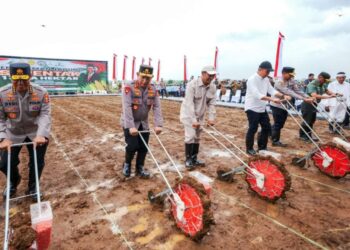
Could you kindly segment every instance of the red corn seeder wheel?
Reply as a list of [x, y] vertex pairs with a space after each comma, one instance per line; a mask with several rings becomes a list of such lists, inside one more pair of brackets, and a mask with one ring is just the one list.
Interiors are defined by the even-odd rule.
[[211, 203], [202, 184], [199, 183], [195, 180], [189, 177], [186, 177], [177, 182], [177, 183], [173, 189], [184, 203], [185, 207], [184, 213], [181, 221], [177, 215], [177, 206], [175, 202], [171, 202], [171, 212], [175, 221], [177, 227], [187, 236], [194, 240], [199, 241], [209, 231], [210, 225], [214, 223], [212, 214], [210, 208]]
[[348, 173], [350, 172], [350, 160], [349, 153], [344, 149], [342, 147], [332, 143], [328, 143], [326, 144], [320, 145], [320, 149], [324, 152], [326, 152], [328, 156], [332, 158], [333, 160], [329, 166], [327, 167], [323, 167], [322, 162], [323, 164], [323, 159], [322, 155], [318, 152], [314, 153], [311, 158], [315, 166], [323, 173], [327, 175], [332, 177], [339, 178], [343, 177]]
[[250, 189], [257, 193], [260, 197], [269, 201], [275, 201], [280, 198], [285, 196], [285, 192], [289, 190], [291, 185], [291, 180], [290, 176], [288, 172], [280, 162], [271, 157], [259, 156], [254, 156], [249, 159], [248, 165], [253, 169], [255, 169], [259, 172], [264, 175], [264, 184], [262, 189], [257, 184], [256, 178], [250, 169], [246, 168], [247, 173], [246, 176], [246, 181], [249, 185]]

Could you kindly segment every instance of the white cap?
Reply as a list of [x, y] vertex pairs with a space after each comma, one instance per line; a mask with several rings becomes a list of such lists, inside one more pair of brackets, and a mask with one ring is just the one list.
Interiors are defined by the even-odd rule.
[[211, 65], [203, 67], [201, 72], [205, 72], [209, 74], [210, 75], [215, 75], [217, 73], [214, 66], [209, 66]]
[[345, 72], [338, 72], [337, 75], [337, 77], [346, 77], [346, 76]]

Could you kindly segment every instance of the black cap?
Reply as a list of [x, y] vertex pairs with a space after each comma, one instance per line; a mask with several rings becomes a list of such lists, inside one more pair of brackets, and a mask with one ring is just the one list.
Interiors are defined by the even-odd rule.
[[322, 72], [318, 75], [321, 76], [326, 80], [329, 80], [331, 78], [330, 74], [329, 74], [326, 72]]
[[293, 76], [295, 76], [295, 68], [291, 67], [283, 67], [282, 69], [282, 73], [287, 73]]
[[148, 65], [140, 65], [139, 74], [140, 76], [153, 77], [153, 67]]
[[12, 63], [14, 64], [10, 64], [10, 75], [12, 80], [18, 80], [22, 79], [23, 80], [27, 80], [30, 78], [31, 74], [31, 68], [29, 64], [25, 63]]
[[259, 66], [259, 68], [268, 70], [269, 71], [274, 71], [273, 67], [272, 69], [272, 64], [268, 61], [263, 61]]

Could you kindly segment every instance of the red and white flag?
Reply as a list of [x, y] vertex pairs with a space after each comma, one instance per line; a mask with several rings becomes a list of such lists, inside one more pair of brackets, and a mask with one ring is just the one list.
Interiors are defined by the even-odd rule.
[[157, 82], [159, 82], [160, 76], [160, 60], [158, 60], [158, 64], [157, 73]]
[[217, 72], [217, 66], [218, 66], [217, 62], [218, 56], [218, 47], [216, 47], [214, 61], [214, 67]]
[[185, 54], [184, 57], [184, 82], [187, 82], [187, 58]]
[[124, 55], [123, 70], [122, 80], [125, 81], [126, 77], [126, 62], [128, 57], [125, 55]]
[[117, 78], [117, 73], [116, 69], [117, 65], [117, 55], [115, 54], [113, 54], [113, 71], [112, 80], [115, 82]]
[[131, 79], [134, 80], [135, 76], [134, 78], [135, 74], [135, 64], [136, 58], [137, 57], [133, 56], [132, 67], [132, 74]]
[[274, 77], [281, 77], [282, 73], [283, 61], [282, 61], [283, 43], [285, 39], [285, 37], [280, 31], [279, 33], [277, 46], [276, 59], [274, 71]]
[[[214, 67], [216, 71], [217, 73], [218, 71], [218, 53], [219, 51], [217, 45], [216, 47], [214, 61]], [[216, 79], [216, 76], [215, 77]]]

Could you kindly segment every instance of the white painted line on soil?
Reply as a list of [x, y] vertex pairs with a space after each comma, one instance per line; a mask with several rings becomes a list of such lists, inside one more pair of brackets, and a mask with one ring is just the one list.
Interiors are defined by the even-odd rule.
[[306, 236], [300, 232], [295, 230], [295, 229], [288, 227], [290, 226], [285, 225], [278, 221], [263, 213], [258, 211], [244, 203], [240, 201], [235, 197], [231, 195], [228, 195], [218, 190], [213, 188], [213, 190], [224, 197], [229, 199], [233, 201], [236, 204], [250, 210], [251, 211], [256, 214], [261, 216], [266, 219], [283, 228], [286, 229], [294, 234], [299, 237], [313, 245], [319, 248], [324, 250], [328, 250], [328, 248], [313, 240]]
[[[106, 135], [106, 131], [103, 130], [97, 127], [91, 123], [79, 116], [67, 111], [67, 110], [58, 105], [54, 104], [56, 105], [51, 105], [57, 108], [65, 113], [69, 114], [69, 116], [72, 116], [77, 119], [81, 121], [87, 125], [92, 128], [97, 132], [103, 135], [104, 136]], [[126, 143], [121, 139], [116, 137], [112, 137], [115, 139], [123, 143]]]
[[307, 181], [313, 182], [326, 187], [337, 190], [343, 192], [350, 194], [350, 191], [345, 189], [338, 188], [334, 186], [323, 183], [315, 180], [311, 179], [298, 175], [291, 173], [289, 174], [293, 176], [294, 176], [294, 177], [303, 179]]
[[[53, 132], [51, 132], [51, 136], [53, 139], [58, 148], [61, 152], [65, 160], [69, 163], [69, 167], [75, 172], [85, 186], [88, 191], [91, 188], [88, 184], [86, 180], [82, 176], [71, 160], [70, 158], [65, 151], [62, 145], [58, 140], [56, 136]], [[133, 249], [130, 243], [126, 238], [118, 224], [116, 224], [116, 222], [112, 220], [110, 220], [112, 233], [115, 235], [120, 235], [120, 236], [128, 247], [129, 249]], [[96, 193], [91, 193], [92, 196], [94, 201], [98, 204], [108, 218], [109, 214], [106, 209], [100, 201], [97, 196]]]

